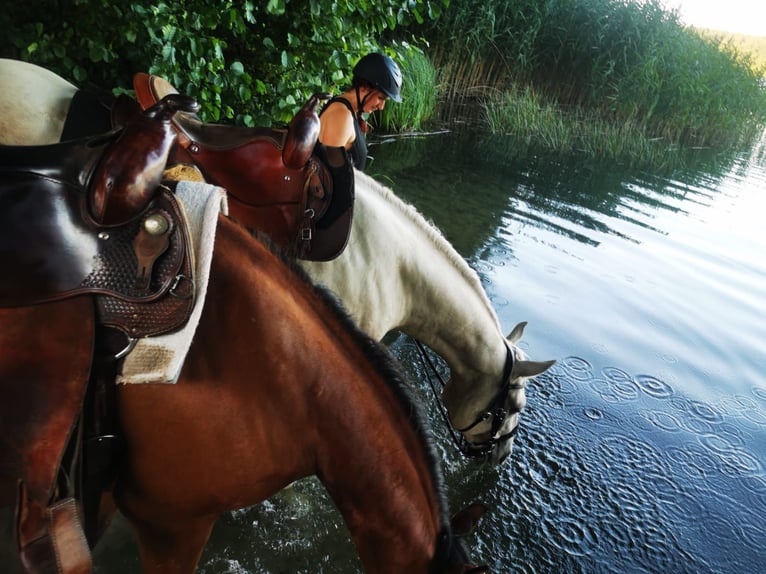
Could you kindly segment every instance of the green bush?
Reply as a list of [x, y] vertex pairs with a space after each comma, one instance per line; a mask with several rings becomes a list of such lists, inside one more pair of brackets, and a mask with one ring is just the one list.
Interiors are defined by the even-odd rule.
[[333, 91], [346, 82], [354, 62], [361, 56], [390, 42], [391, 30], [408, 25], [412, 30], [428, 19], [437, 17], [447, 0], [358, 0], [353, 3], [341, 0], [198, 0], [141, 2], [137, 0], [40, 0], [7, 6], [0, 17], [4, 34], [0, 42], [0, 56], [24, 59], [46, 67], [77, 84], [92, 82], [106, 88], [129, 89], [133, 73], [145, 71], [163, 76], [179, 90], [200, 100], [203, 118], [214, 121], [231, 120], [247, 125], [264, 125], [287, 122], [313, 91]]

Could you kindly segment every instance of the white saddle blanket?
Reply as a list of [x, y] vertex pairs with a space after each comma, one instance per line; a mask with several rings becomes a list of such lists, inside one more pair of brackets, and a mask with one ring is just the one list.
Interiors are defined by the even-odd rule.
[[196, 290], [195, 303], [188, 323], [180, 330], [160, 336], [140, 338], [133, 349], [124, 359], [121, 371], [117, 377], [117, 383], [174, 383], [178, 378], [198, 324], [205, 301], [213, 250], [218, 213], [228, 214], [226, 195], [223, 188], [200, 182], [179, 181], [176, 188], [176, 196], [181, 204], [186, 216], [194, 254]]

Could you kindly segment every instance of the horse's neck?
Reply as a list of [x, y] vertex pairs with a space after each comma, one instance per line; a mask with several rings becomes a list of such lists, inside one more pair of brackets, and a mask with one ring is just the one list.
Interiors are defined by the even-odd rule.
[[398, 329], [428, 345], [447, 361], [453, 372], [477, 373], [496, 373], [502, 366], [505, 355], [505, 348], [497, 317], [475, 273], [440, 233], [415, 210], [363, 173], [357, 172], [357, 191], [353, 223], [349, 244], [343, 254], [334, 261], [304, 265], [312, 277], [335, 291], [363, 330], [380, 339], [389, 331]]
[[[320, 460], [320, 476], [330, 496], [343, 516], [363, 564], [365, 573], [426, 572], [434, 554], [437, 535], [442, 525], [438, 495], [428, 477], [430, 470], [424, 467], [420, 454], [423, 446], [412, 439], [407, 418], [399, 418], [401, 408], [392, 421], [390, 409], [371, 408], [358, 410], [351, 418], [348, 412], [339, 412], [326, 405], [323, 410], [335, 425], [343, 418], [342, 436], [325, 438], [333, 441], [335, 449]], [[371, 398], [384, 406], [388, 403], [385, 397], [370, 393]], [[347, 399], [335, 404], [348, 404]]]
[[[266, 356], [258, 365], [258, 387], [275, 387], [266, 393], [272, 406], [285, 402], [290, 416], [279, 417], [275, 425], [289, 424], [284, 436], [296, 435], [307, 442], [301, 453], [314, 446], [315, 452], [309, 455], [313, 467], [344, 517], [367, 573], [426, 572], [442, 521], [441, 480], [433, 454], [423, 432], [412, 425], [412, 412], [417, 406], [398, 397], [407, 390], [401, 383], [392, 358], [382, 346], [367, 339], [355, 326], [318, 298], [312, 286], [299, 280], [282, 265], [270, 265], [263, 249], [257, 257], [235, 261], [230, 239], [236, 230], [218, 227], [227, 246], [216, 245], [227, 264], [215, 268], [219, 273], [214, 288], [224, 294], [240, 292], [237, 313], [249, 316], [248, 330], [230, 342], [230, 356], [247, 358], [250, 353], [236, 351], [263, 338], [264, 325], [269, 325], [270, 338], [289, 338], [281, 344], [300, 351], [289, 358], [290, 368], [285, 370], [285, 358]], [[220, 322], [231, 320], [219, 312], [220, 321], [205, 323], [217, 332], [231, 327]], [[296, 317], [295, 307], [303, 310], [302, 317]], [[288, 327], [300, 323], [301, 329]], [[237, 369], [228, 363], [224, 368]]]

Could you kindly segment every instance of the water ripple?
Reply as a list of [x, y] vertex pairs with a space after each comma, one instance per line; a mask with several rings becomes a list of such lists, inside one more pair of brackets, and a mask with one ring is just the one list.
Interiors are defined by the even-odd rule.
[[630, 382], [632, 383], [633, 381], [632, 377], [625, 371], [616, 367], [604, 367], [601, 372], [607, 380], [619, 383]]
[[679, 419], [673, 414], [661, 411], [651, 410], [642, 410], [638, 413], [653, 425], [659, 429], [668, 432], [679, 432], [683, 430]]
[[490, 300], [496, 308], [500, 307], [504, 307], [509, 305], [510, 301], [506, 298], [502, 296], [498, 295], [490, 295], [489, 298]]
[[715, 461], [715, 457], [699, 445], [690, 441], [678, 446], [671, 446], [666, 449], [666, 453], [670, 459], [679, 464], [676, 468], [693, 478], [703, 478], [715, 472], [717, 466]]
[[705, 433], [698, 437], [701, 443], [707, 448], [717, 454], [723, 454], [728, 452], [734, 445], [724, 436], [713, 433]]
[[726, 413], [737, 414], [746, 411], [752, 410], [758, 408], [758, 404], [754, 398], [741, 395], [736, 395], [732, 396], [726, 397], [720, 401], [720, 404]]
[[556, 366], [562, 370], [566, 376], [578, 381], [589, 381], [592, 377], [593, 367], [587, 360], [579, 357], [571, 356], [565, 358], [557, 363]]
[[753, 516], [746, 522], [738, 525], [738, 530], [740, 535], [740, 539], [754, 552], [761, 553], [766, 545], [766, 536], [762, 527], [759, 523], [761, 517]]
[[590, 387], [595, 391], [602, 400], [609, 403], [620, 403], [635, 400], [639, 395], [638, 390], [633, 380], [622, 380], [602, 378], [594, 378], [589, 381]]
[[604, 415], [601, 411], [594, 407], [589, 407], [584, 409], [583, 413], [585, 417], [593, 421], [597, 421], [603, 419]]
[[651, 397], [658, 399], [666, 399], [674, 395], [674, 391], [672, 386], [658, 378], [650, 375], [640, 374], [635, 379], [638, 386], [643, 392]]
[[598, 531], [587, 522], [577, 518], [571, 517], [563, 517], [557, 516], [555, 520], [550, 520], [543, 522], [542, 529], [546, 533], [548, 540], [572, 556], [585, 556], [590, 554], [594, 548], [598, 547]]
[[751, 410], [746, 410], [741, 413], [742, 418], [748, 421], [753, 424], [753, 429], [761, 429], [766, 427], [766, 412], [756, 409], [749, 409]]
[[720, 469], [722, 473], [730, 477], [753, 476], [760, 476], [764, 471], [764, 467], [757, 457], [750, 452], [743, 449], [736, 448], [732, 448], [727, 452], [720, 454], [721, 465]]
[[723, 422], [723, 414], [711, 405], [698, 401], [689, 401], [689, 413], [693, 416], [712, 424], [717, 424]]

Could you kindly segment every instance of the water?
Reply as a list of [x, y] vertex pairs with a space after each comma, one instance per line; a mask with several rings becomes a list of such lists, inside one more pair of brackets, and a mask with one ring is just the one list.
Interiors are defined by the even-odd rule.
[[[558, 364], [528, 388], [528, 404], [512, 456], [501, 468], [479, 467], [456, 454], [437, 412], [413, 343], [402, 335], [387, 338], [428, 404], [453, 509], [481, 499], [492, 507], [471, 539], [474, 556], [490, 565], [495, 573], [754, 573], [766, 570], [766, 383], [763, 343], [766, 339], [766, 239], [761, 222], [766, 204], [766, 140], [741, 154], [724, 157], [702, 152], [688, 168], [664, 176], [621, 167], [518, 153], [512, 142], [461, 133], [397, 141], [373, 146], [370, 171], [434, 221], [479, 274], [506, 331], [520, 320], [530, 321], [522, 346], [533, 359], [558, 358]], [[361, 571], [344, 526], [318, 481], [308, 478], [262, 505], [221, 517], [199, 566], [203, 574], [308, 573], [352, 574]], [[134, 543], [125, 522], [119, 519], [96, 553], [97, 574], [132, 574], [140, 571]]]
[[[450, 487], [457, 505], [477, 496], [496, 505], [476, 537], [476, 550], [498, 572], [766, 572], [766, 383], [763, 344], [766, 334], [766, 235], [761, 222], [766, 204], [766, 164], [763, 141], [744, 154], [729, 158], [700, 154], [690, 167], [667, 176], [637, 172], [614, 166], [539, 157], [512, 157], [505, 142], [453, 135], [376, 146], [373, 168], [389, 178], [394, 189], [434, 221], [478, 271], [505, 328], [528, 319], [525, 349], [535, 359], [559, 358], [559, 363], [529, 388], [529, 403], [509, 466], [475, 471], [445, 448]], [[411, 344], [401, 338], [394, 346], [415, 366]]]

